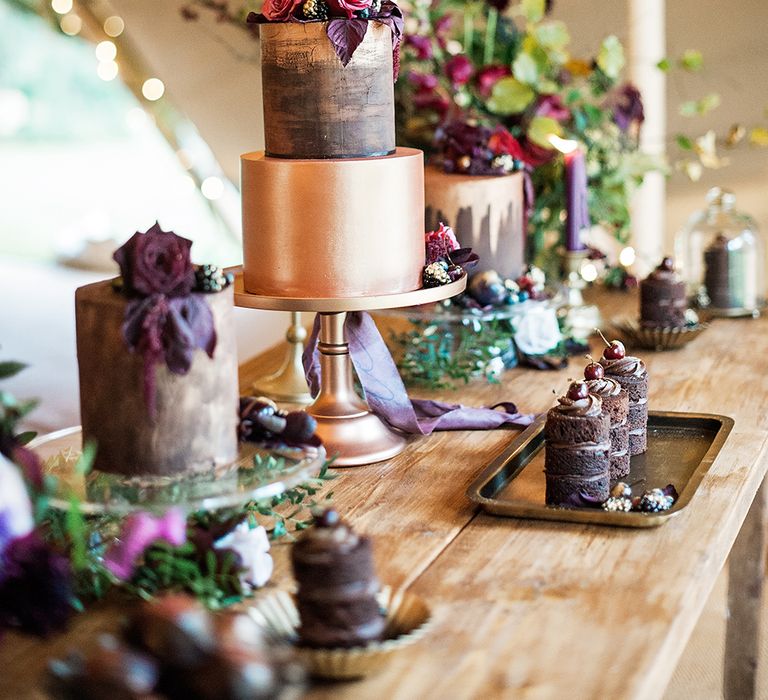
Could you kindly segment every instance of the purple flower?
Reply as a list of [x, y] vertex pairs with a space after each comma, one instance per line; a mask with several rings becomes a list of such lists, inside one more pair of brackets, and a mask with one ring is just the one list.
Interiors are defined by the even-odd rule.
[[434, 31], [436, 35], [444, 34], [450, 31], [452, 27], [454, 22], [454, 18], [452, 14], [448, 13], [441, 16], [434, 21]]
[[424, 91], [416, 94], [413, 99], [414, 105], [421, 110], [428, 110], [436, 112], [441, 118], [446, 115], [450, 108], [450, 102], [447, 97], [436, 92], [428, 92]]
[[512, 74], [508, 66], [493, 64], [484, 66], [477, 72], [476, 80], [479, 94], [486, 98], [490, 96], [494, 85], [502, 78]]
[[416, 72], [417, 71], [411, 71], [408, 75], [409, 82], [414, 85], [419, 92], [432, 92], [438, 85], [438, 79], [435, 75]]
[[171, 232], [163, 232], [158, 222], [145, 233], [137, 232], [120, 248], [114, 253], [113, 257], [120, 267], [125, 287], [129, 293], [145, 296], [156, 294], [164, 294], [168, 296], [183, 296], [190, 293], [195, 283], [195, 274], [190, 258], [190, 250], [192, 242]]
[[622, 86], [611, 96], [607, 102], [608, 106], [612, 107], [614, 120], [618, 127], [625, 133], [639, 129], [644, 120], [644, 110], [641, 94], [637, 88], [629, 82]]
[[564, 122], [570, 119], [571, 115], [570, 111], [563, 103], [561, 99], [558, 95], [549, 95], [540, 99], [535, 109], [535, 115], [550, 118], [560, 122]]
[[266, 531], [262, 526], [253, 527], [247, 522], [241, 522], [233, 530], [215, 542], [214, 549], [234, 551], [237, 555], [242, 569], [240, 576], [241, 582], [249, 588], [259, 588], [265, 585], [270, 579], [273, 569], [273, 561], [269, 552], [270, 546]]
[[28, 633], [44, 635], [64, 627], [73, 611], [72, 605], [71, 568], [67, 558], [54, 550], [34, 531], [25, 536], [13, 540], [5, 550], [0, 562], [2, 574], [0, 581], [0, 627], [17, 627]]
[[13, 540], [27, 535], [33, 530], [34, 524], [31, 504], [27, 490], [18, 468], [6, 458], [0, 455], [0, 557]]
[[474, 69], [469, 59], [464, 54], [458, 54], [450, 59], [445, 66], [445, 71], [447, 76], [453, 85], [457, 87], [464, 85], [468, 82], [474, 73]]
[[186, 518], [179, 508], [171, 508], [161, 517], [156, 517], [144, 512], [134, 513], [125, 520], [121, 535], [112, 543], [104, 557], [104, 565], [118, 578], [125, 581], [132, 579], [137, 561], [148, 547], [156, 541], [163, 540], [174, 546], [180, 546], [186, 542]]
[[415, 50], [417, 59], [422, 60], [428, 60], [432, 58], [433, 54], [433, 47], [429, 38], [423, 36], [410, 34], [405, 37], [406, 46], [410, 46]]

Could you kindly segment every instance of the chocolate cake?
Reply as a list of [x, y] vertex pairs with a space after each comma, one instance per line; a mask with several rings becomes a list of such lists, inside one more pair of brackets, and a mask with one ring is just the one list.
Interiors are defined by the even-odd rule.
[[548, 411], [545, 427], [545, 452], [546, 504], [551, 505], [578, 505], [579, 496], [583, 495], [602, 501], [608, 499], [610, 484], [610, 419], [602, 410], [602, 399], [598, 396], [590, 394], [585, 382], [571, 384], [566, 396], [558, 398], [558, 405]]
[[704, 283], [711, 306], [718, 309], [726, 309], [740, 306], [733, 301], [731, 290], [729, 238], [723, 234], [719, 234], [705, 250], [703, 255], [705, 264]]
[[379, 588], [373, 565], [371, 540], [352, 531], [333, 510], [326, 510], [316, 521], [316, 526], [307, 532], [292, 549], [292, 565], [298, 588], [296, 596], [300, 619], [299, 636], [302, 643], [307, 646], [332, 648], [361, 646], [381, 638], [385, 625], [385, 618], [376, 599]]
[[685, 314], [687, 306], [686, 285], [676, 273], [673, 258], [665, 257], [658, 267], [645, 279], [640, 282], [640, 322], [643, 327], [652, 328], [680, 328], [686, 325]]
[[591, 394], [598, 396], [602, 399], [602, 409], [604, 414], [608, 416], [610, 424], [610, 435], [611, 447], [609, 472], [612, 482], [628, 475], [630, 470], [629, 437], [628, 415], [629, 409], [629, 401], [628, 394], [615, 379], [607, 378], [600, 378], [586, 381]]
[[627, 393], [629, 400], [628, 422], [629, 434], [629, 452], [631, 456], [643, 453], [647, 448], [647, 431], [648, 409], [647, 402], [649, 377], [644, 362], [637, 357], [626, 356], [623, 344], [618, 341], [612, 341], [603, 354], [600, 363], [604, 368], [606, 377], [616, 380]]

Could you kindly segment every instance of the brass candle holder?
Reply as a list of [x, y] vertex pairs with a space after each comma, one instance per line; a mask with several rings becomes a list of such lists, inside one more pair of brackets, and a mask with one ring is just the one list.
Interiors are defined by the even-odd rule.
[[588, 255], [588, 250], [573, 251], [565, 250], [563, 254], [563, 263], [564, 277], [563, 286], [564, 304], [560, 310], [560, 314], [564, 317], [566, 326], [570, 331], [572, 337], [577, 340], [586, 340], [591, 334], [595, 328], [602, 325], [599, 309], [593, 305], [584, 304], [583, 291], [587, 284], [582, 275], [582, 266]]
[[307, 410], [318, 422], [317, 432], [323, 443], [329, 457], [336, 457], [334, 464], [338, 466], [357, 466], [386, 460], [400, 453], [408, 441], [404, 435], [386, 425], [379, 417], [372, 413], [363, 399], [355, 392], [351, 359], [344, 327], [347, 312], [395, 308], [432, 303], [460, 294], [466, 287], [466, 276], [452, 283], [443, 286], [402, 293], [349, 298], [269, 297], [245, 292], [241, 270], [232, 270], [236, 273], [234, 287], [235, 304], [241, 307], [285, 311], [314, 311], [320, 314], [320, 330], [318, 346], [321, 373], [319, 393]]
[[310, 404], [313, 400], [306, 381], [302, 361], [302, 356], [307, 333], [301, 322], [301, 316], [298, 311], [290, 312], [291, 322], [286, 333], [286, 352], [285, 357], [280, 367], [275, 373], [256, 379], [253, 385], [253, 391], [258, 395], [265, 396], [276, 401], [298, 404]]

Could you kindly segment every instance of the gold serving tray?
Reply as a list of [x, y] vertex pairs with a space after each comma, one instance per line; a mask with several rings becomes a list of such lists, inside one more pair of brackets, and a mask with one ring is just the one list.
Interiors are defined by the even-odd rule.
[[726, 440], [734, 424], [734, 420], [724, 415], [651, 411], [649, 415], [647, 453], [632, 457], [630, 475], [623, 480], [628, 483], [643, 480], [632, 488], [637, 495], [647, 489], [674, 484], [680, 497], [670, 510], [657, 513], [628, 512], [608, 512], [598, 508], [563, 508], [546, 505], [544, 501], [545, 486], [544, 465], [544, 415], [539, 418], [516, 438], [482, 473], [467, 489], [467, 496], [489, 513], [502, 516], [628, 527], [654, 527], [664, 523], [688, 505]]

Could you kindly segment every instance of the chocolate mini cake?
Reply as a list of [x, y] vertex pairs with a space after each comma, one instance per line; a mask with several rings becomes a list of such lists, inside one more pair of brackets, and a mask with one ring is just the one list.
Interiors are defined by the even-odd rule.
[[376, 599], [379, 587], [373, 564], [371, 539], [355, 533], [341, 520], [335, 510], [326, 510], [316, 521], [316, 526], [307, 532], [292, 549], [293, 569], [298, 588], [296, 598], [300, 618], [299, 637], [306, 646], [331, 648], [360, 646], [381, 638], [385, 625], [385, 618]]
[[611, 449], [609, 416], [602, 411], [602, 398], [589, 393], [586, 383], [580, 382], [571, 384], [566, 396], [558, 398], [558, 405], [548, 411], [545, 427], [546, 449], [545, 453], [546, 503], [550, 505], [577, 505], [580, 494], [603, 501], [609, 497], [610, 477], [609, 470]]
[[629, 402], [628, 422], [629, 432], [629, 452], [631, 456], [643, 453], [647, 448], [647, 431], [648, 409], [647, 402], [649, 377], [643, 361], [636, 357], [626, 355], [624, 345], [619, 341], [613, 340], [604, 351], [600, 363], [604, 367], [606, 376], [617, 381], [628, 394]]
[[617, 480], [629, 474], [630, 467], [628, 413], [629, 409], [629, 399], [627, 393], [616, 380], [604, 377], [604, 368], [600, 364], [592, 362], [585, 369], [585, 377], [589, 392], [601, 398], [603, 413], [608, 416], [610, 424], [610, 434], [611, 448], [609, 473], [612, 481]]
[[704, 283], [712, 308], [725, 309], [738, 305], [733, 302], [731, 291], [729, 263], [729, 238], [723, 234], [719, 234], [705, 250], [703, 255], [705, 267]]
[[685, 314], [687, 306], [686, 289], [685, 283], [681, 280], [676, 272], [673, 259], [666, 256], [659, 266], [645, 279], [640, 282], [640, 322], [643, 327], [652, 328], [680, 328], [685, 326]]

